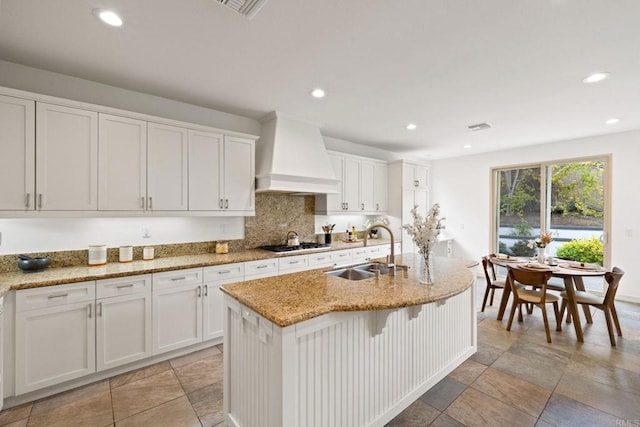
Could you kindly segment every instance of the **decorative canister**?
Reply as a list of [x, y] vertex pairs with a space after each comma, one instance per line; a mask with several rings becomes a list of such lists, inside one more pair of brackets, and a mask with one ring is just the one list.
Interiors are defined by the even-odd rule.
[[129, 245], [130, 246], [120, 246], [119, 251], [119, 262], [123, 263], [130, 262], [133, 260], [133, 247]]
[[154, 248], [152, 247], [144, 247], [143, 250], [143, 260], [153, 260], [154, 258]]
[[103, 265], [107, 263], [107, 249], [106, 245], [89, 245], [88, 256], [88, 264], [94, 266], [99, 265]]
[[228, 243], [226, 242], [216, 242], [215, 253], [218, 254], [227, 254], [229, 251]]

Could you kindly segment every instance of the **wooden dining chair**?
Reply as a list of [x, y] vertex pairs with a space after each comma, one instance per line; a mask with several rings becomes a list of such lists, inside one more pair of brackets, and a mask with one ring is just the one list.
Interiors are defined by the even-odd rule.
[[[612, 320], [615, 325], [618, 336], [622, 336], [621, 329], [615, 307], [615, 296], [617, 292], [620, 281], [625, 272], [618, 267], [614, 267], [611, 272], [605, 273], [605, 279], [608, 285], [604, 297], [594, 295], [584, 291], [577, 290], [575, 293], [576, 303], [583, 305], [583, 307], [594, 307], [603, 311], [605, 318], [608, 330], [611, 346], [616, 346], [616, 341], [613, 329]], [[563, 299], [561, 309], [561, 318], [563, 317], [568, 303], [566, 292], [560, 294]], [[570, 321], [570, 312], [567, 312], [567, 321]], [[592, 323], [589, 315], [586, 322]]]
[[506, 278], [502, 278], [497, 276], [495, 271], [495, 267], [491, 261], [489, 256], [484, 256], [482, 259], [482, 263], [485, 277], [486, 281], [486, 288], [483, 300], [481, 312], [484, 312], [487, 301], [490, 293], [490, 298], [489, 305], [492, 306], [494, 297], [495, 289], [504, 289], [506, 282]]
[[[547, 292], [547, 283], [551, 276], [551, 272], [547, 271], [530, 271], [511, 267], [507, 267], [508, 271], [507, 276], [507, 281], [513, 293], [514, 298], [506, 330], [510, 331], [515, 313], [516, 309], [519, 309], [519, 317], [522, 318], [522, 304], [532, 304], [538, 306], [542, 312], [546, 335], [548, 343], [552, 343], [546, 308], [546, 304], [553, 304], [556, 321], [556, 331], [561, 331], [561, 318], [558, 304], [559, 298], [557, 295]], [[532, 286], [534, 289], [528, 289], [524, 286]]]

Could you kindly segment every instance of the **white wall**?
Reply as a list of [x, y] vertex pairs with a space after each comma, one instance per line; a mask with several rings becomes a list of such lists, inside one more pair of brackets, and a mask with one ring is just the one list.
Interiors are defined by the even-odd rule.
[[[105, 244], [109, 247], [117, 247], [123, 245], [132, 245], [136, 246], [238, 239], [244, 238], [244, 217], [192, 217], [156, 218], [72, 218], [28, 219], [0, 219], [0, 231], [2, 239], [0, 243], [0, 255], [23, 253], [86, 249], [89, 244]], [[150, 238], [143, 238], [143, 228], [149, 229]]]
[[431, 203], [440, 202], [446, 221], [447, 233], [455, 239], [454, 253], [456, 257], [478, 259], [490, 251], [492, 238], [490, 234], [491, 219], [491, 168], [537, 162], [612, 154], [612, 227], [610, 235], [611, 249], [611, 266], [618, 266], [625, 271], [618, 293], [619, 297], [640, 302], [640, 264], [638, 260], [640, 244], [640, 130], [558, 142], [521, 148], [448, 159], [432, 161], [431, 178], [432, 186]]

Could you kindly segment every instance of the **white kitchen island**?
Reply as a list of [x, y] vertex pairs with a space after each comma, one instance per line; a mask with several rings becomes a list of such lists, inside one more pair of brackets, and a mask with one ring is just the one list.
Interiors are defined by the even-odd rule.
[[263, 279], [225, 286], [224, 411], [229, 425], [248, 427], [258, 426], [289, 427], [318, 426], [383, 426], [459, 365], [476, 351], [476, 324], [473, 275], [463, 261], [444, 258], [436, 258], [436, 284], [429, 286], [418, 285], [413, 255], [400, 257], [399, 262], [410, 266], [408, 272], [399, 271], [395, 277], [386, 275], [359, 281], [351, 281], [327, 275], [318, 270]]

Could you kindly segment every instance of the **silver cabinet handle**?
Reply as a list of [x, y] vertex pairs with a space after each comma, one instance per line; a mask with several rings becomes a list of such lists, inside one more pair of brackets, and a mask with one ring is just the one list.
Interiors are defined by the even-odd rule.
[[208, 296], [208, 285], [204, 285], [204, 296]]
[[223, 209], [221, 208], [223, 208], [223, 203], [224, 203], [223, 199], [219, 199], [219, 208]]
[[364, 210], [365, 205], [363, 202], [361, 205], [361, 210]]
[[134, 284], [128, 284], [124, 285], [119, 285], [118, 284], [117, 289], [127, 288], [130, 288], [134, 286]]
[[38, 196], [38, 208], [41, 209], [42, 209], [42, 201], [43, 197], [42, 193], [39, 193]]
[[151, 210], [153, 209], [152, 197], [150, 196], [149, 195], [148, 202], [148, 209]]
[[228, 274], [232, 272], [229, 270], [222, 270], [217, 272], [219, 273], [217, 274]]
[[269, 266], [267, 265], [260, 265], [255, 267], [258, 269], [261, 269], [266, 268]]
[[414, 186], [417, 187], [419, 186], [419, 182], [418, 180], [414, 180]]
[[64, 294], [56, 294], [50, 295], [49, 294], [48, 299], [53, 299], [57, 298], [66, 297], [70, 294], [67, 293], [62, 293]]
[[91, 302], [88, 306], [89, 318], [92, 318], [92, 305]]
[[30, 206], [30, 193], [26, 193], [25, 198], [25, 208], [27, 208], [27, 210]]
[[179, 277], [173, 277], [169, 280], [173, 281], [177, 281], [184, 280], [186, 279], [186, 276], [183, 276]]
[[141, 197], [141, 207], [144, 211], [145, 207], [145, 197], [143, 197], [145, 196]]
[[229, 203], [228, 199], [225, 199], [225, 209], [228, 209], [229, 207]]
[[200, 284], [197, 288], [197, 297], [201, 297], [202, 296], [202, 292]]
[[294, 260], [296, 261], [290, 261], [289, 263], [290, 265], [299, 263], [299, 260]]
[[97, 315], [101, 317], [102, 317], [102, 302], [99, 302], [97, 307], [98, 309], [98, 313]]
[[345, 209], [348, 210], [349, 208], [348, 202], [346, 202], [345, 205]]
[[380, 204], [376, 203], [376, 210], [379, 210], [379, 205]]

